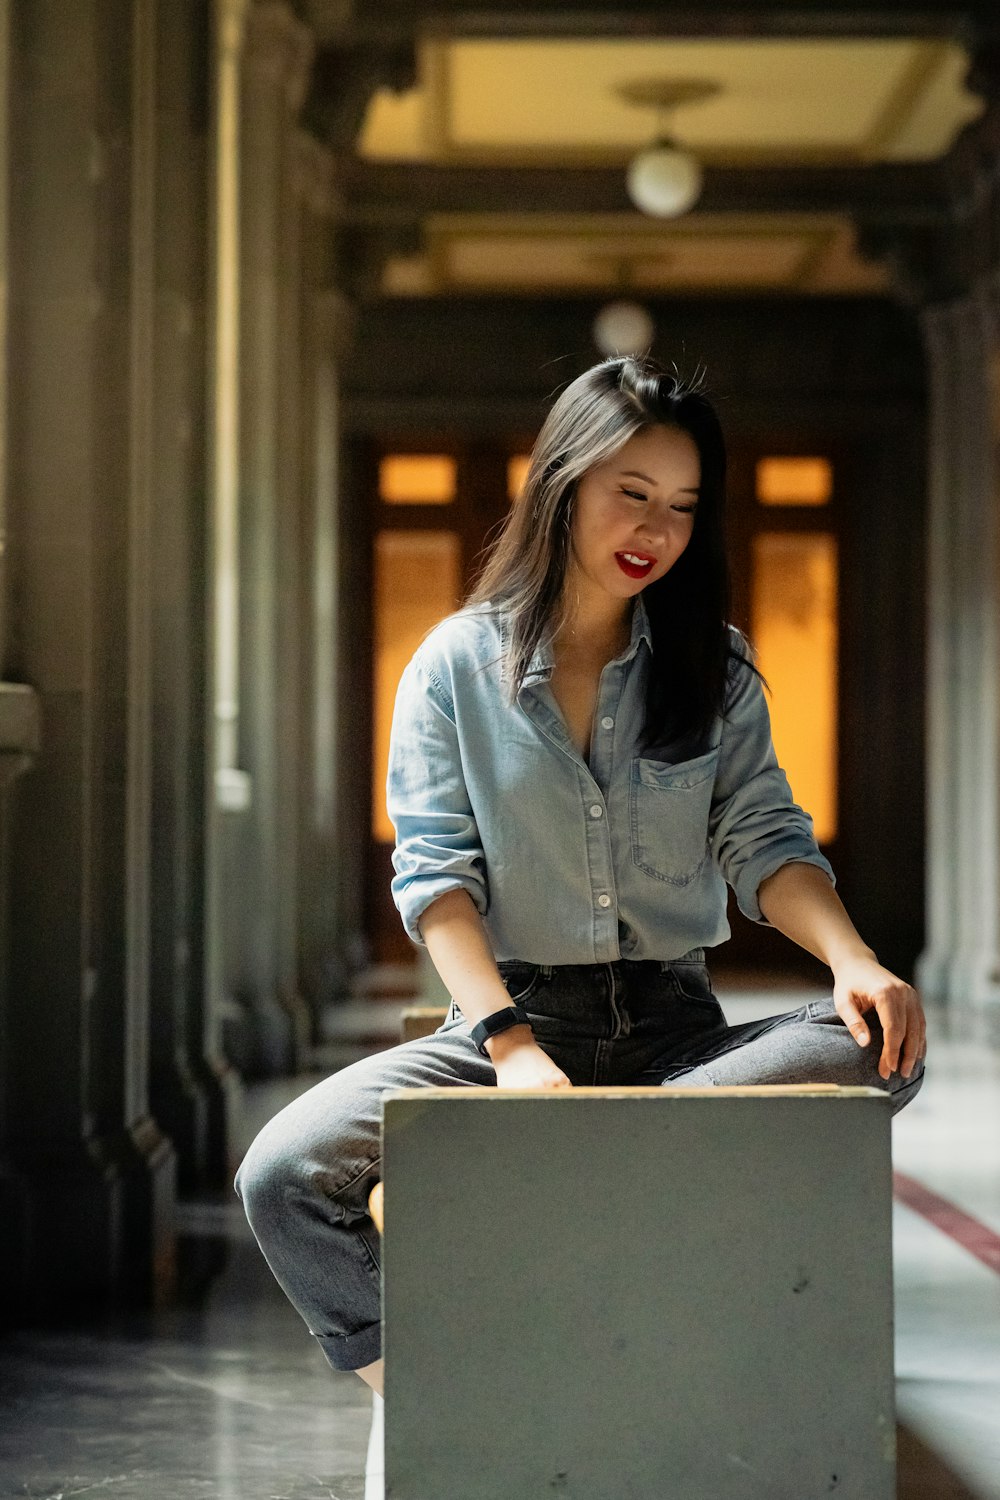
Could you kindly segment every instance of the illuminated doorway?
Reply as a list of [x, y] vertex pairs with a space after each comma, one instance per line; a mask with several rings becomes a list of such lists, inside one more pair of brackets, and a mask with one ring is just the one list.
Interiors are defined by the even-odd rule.
[[[841, 462], [830, 446], [777, 436], [736, 446], [729, 495], [729, 532], [734, 591], [733, 619], [751, 635], [771, 690], [768, 700], [776, 749], [797, 801], [811, 814], [819, 843], [837, 869], [840, 801], [841, 506], [838, 502]], [[368, 891], [369, 932], [376, 961], [406, 961], [414, 955], [389, 895], [393, 834], [385, 806], [385, 782], [392, 707], [400, 673], [428, 629], [458, 606], [476, 572], [484, 545], [516, 498], [526, 469], [528, 442], [522, 434], [494, 444], [399, 444], [379, 450], [370, 469], [376, 488], [372, 545], [373, 655], [371, 759], [371, 834]], [[797, 957], [785, 938], [747, 923], [729, 900], [733, 940], [724, 950], [727, 961], [790, 963]]]

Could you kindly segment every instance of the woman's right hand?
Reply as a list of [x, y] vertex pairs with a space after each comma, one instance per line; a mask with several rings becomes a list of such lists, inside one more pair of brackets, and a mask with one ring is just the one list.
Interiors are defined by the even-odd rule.
[[572, 1088], [571, 1081], [536, 1042], [522, 1042], [508, 1049], [497, 1049], [498, 1055], [491, 1058], [497, 1077], [497, 1088], [509, 1090]]

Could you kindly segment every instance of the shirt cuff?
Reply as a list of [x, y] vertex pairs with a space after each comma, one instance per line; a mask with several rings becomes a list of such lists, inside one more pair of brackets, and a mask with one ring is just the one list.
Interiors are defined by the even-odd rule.
[[751, 920], [761, 925], [772, 925], [761, 911], [758, 899], [758, 890], [763, 881], [787, 863], [795, 862], [814, 865], [826, 873], [832, 885], [836, 886], [836, 876], [830, 863], [815, 846], [803, 849], [789, 841], [785, 845], [772, 846], [750, 859], [742, 869], [734, 886], [738, 906], [741, 912]]
[[411, 876], [397, 877], [400, 883], [399, 889], [393, 881], [393, 897], [399, 911], [407, 934], [416, 945], [427, 947], [417, 925], [420, 917], [435, 900], [452, 890], [464, 890], [468, 892], [481, 916], [485, 916], [488, 908], [488, 897], [482, 885], [476, 881], [455, 876], [440, 875], [436, 876]]

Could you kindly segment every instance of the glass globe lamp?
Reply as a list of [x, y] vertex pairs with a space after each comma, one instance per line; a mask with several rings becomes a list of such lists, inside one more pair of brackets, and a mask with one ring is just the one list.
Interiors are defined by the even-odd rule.
[[688, 211], [697, 200], [702, 189], [703, 175], [699, 162], [693, 155], [667, 140], [661, 140], [638, 154], [629, 164], [626, 177], [626, 189], [632, 201], [640, 210], [654, 217], [669, 218], [679, 217]]
[[592, 331], [596, 347], [605, 355], [638, 355], [646, 352], [652, 343], [655, 332], [655, 326], [649, 312], [641, 305], [630, 300], [620, 299], [611, 302], [602, 307], [595, 318]]

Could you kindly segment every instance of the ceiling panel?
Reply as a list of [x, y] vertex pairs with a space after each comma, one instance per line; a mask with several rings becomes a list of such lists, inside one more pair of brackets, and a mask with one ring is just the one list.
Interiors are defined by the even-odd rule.
[[[981, 112], [981, 102], [963, 89], [969, 58], [957, 43], [938, 39], [796, 40], [450, 39], [439, 36], [420, 43], [419, 87], [401, 96], [379, 93], [370, 108], [358, 150], [370, 158], [479, 166], [621, 166], [657, 133], [656, 111], [628, 106], [616, 96], [616, 85], [641, 78], [704, 79], [720, 85], [716, 98], [675, 111], [669, 128], [708, 165], [752, 172], [755, 166], [862, 166], [882, 161], [922, 161], [944, 155], [962, 126]], [[468, 213], [424, 217], [425, 254], [396, 257], [386, 267], [382, 289], [389, 295], [447, 295], [495, 290], [522, 294], [613, 292], [624, 278], [641, 295], [734, 290], [856, 294], [884, 290], [885, 271], [858, 256], [849, 218], [835, 215], [699, 215], [697, 210], [670, 224], [635, 213], [595, 217]]]
[[673, 128], [678, 138], [696, 149], [773, 149], [778, 146], [861, 150], [889, 97], [900, 84], [916, 49], [908, 43], [862, 42], [838, 45], [793, 42], [715, 43], [534, 43], [457, 43], [450, 51], [449, 141], [456, 148], [511, 146], [619, 146], [632, 150], [655, 134], [656, 112], [627, 105], [614, 94], [616, 84], [649, 77], [705, 79], [720, 86], [718, 97], [676, 111]]
[[432, 41], [421, 46], [421, 86], [405, 95], [378, 94], [371, 105], [358, 149], [371, 157], [508, 160], [625, 156], [655, 135], [656, 112], [623, 104], [614, 93], [615, 85], [630, 79], [658, 77], [707, 79], [721, 86], [717, 98], [676, 111], [671, 129], [710, 162], [761, 159], [786, 161], [920, 159], [943, 154], [961, 125], [980, 112], [981, 103], [961, 87], [968, 59], [956, 43], [902, 39], [839, 41]]
[[466, 220], [461, 216], [434, 216], [425, 226], [426, 254], [396, 258], [388, 265], [383, 290], [389, 295], [425, 295], [493, 292], [529, 295], [620, 292], [646, 296], [731, 290], [809, 293], [878, 291], [885, 287], [884, 271], [857, 257], [850, 223], [834, 216], [726, 217], [690, 216], [673, 227], [653, 226], [645, 219], [520, 219], [495, 215]]

